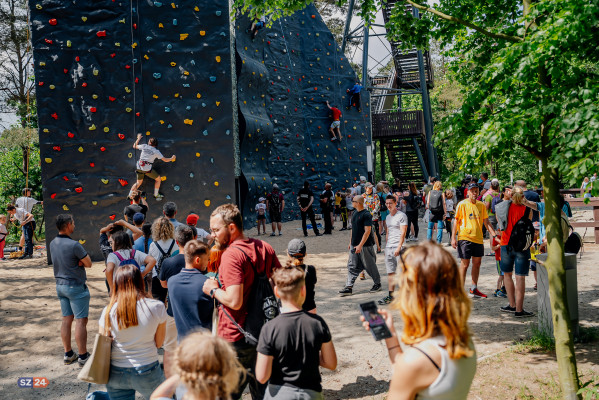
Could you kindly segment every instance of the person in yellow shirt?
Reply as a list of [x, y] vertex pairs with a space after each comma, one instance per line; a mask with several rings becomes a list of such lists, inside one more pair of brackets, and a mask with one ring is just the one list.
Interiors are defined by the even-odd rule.
[[458, 256], [461, 260], [460, 265], [460, 270], [461, 276], [465, 284], [465, 277], [472, 258], [472, 268], [471, 272], [472, 284], [469, 292], [475, 297], [482, 298], [488, 297], [478, 290], [477, 286], [482, 258], [484, 255], [484, 240], [482, 227], [484, 225], [492, 236], [496, 238], [496, 233], [488, 220], [488, 216], [486, 207], [484, 203], [477, 200], [479, 189], [477, 183], [470, 183], [468, 187], [468, 197], [458, 204], [455, 215], [455, 223], [452, 228], [452, 247], [458, 250]]

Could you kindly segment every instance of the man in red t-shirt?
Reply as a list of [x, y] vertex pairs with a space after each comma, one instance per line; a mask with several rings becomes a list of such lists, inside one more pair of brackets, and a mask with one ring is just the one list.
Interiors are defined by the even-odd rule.
[[248, 300], [255, 277], [253, 265], [258, 273], [266, 272], [267, 276], [271, 276], [273, 271], [281, 266], [273, 248], [267, 243], [256, 239], [250, 239], [244, 236], [242, 216], [238, 208], [232, 204], [225, 204], [216, 208], [212, 213], [210, 219], [210, 229], [221, 247], [226, 248], [223, 254], [218, 272], [220, 283], [214, 278], [207, 280], [203, 288], [204, 292], [217, 300], [223, 307], [219, 308], [218, 335], [230, 342], [237, 353], [238, 359], [248, 373], [245, 380], [239, 386], [236, 394], [231, 397], [235, 399], [240, 398], [246, 385], [250, 383], [250, 391], [253, 399], [263, 399], [266, 386], [256, 381], [254, 372], [257, 354], [256, 347], [246, 343], [244, 336], [224, 312], [224, 308], [240, 327], [245, 327]]
[[342, 138], [340, 131], [340, 119], [343, 113], [339, 109], [335, 107], [330, 105], [328, 101], [326, 103], [328, 108], [332, 111], [332, 117], [333, 121], [329, 129], [329, 132], [331, 136], [331, 141], [335, 141], [337, 139], [336, 134], [337, 134], [340, 141]]

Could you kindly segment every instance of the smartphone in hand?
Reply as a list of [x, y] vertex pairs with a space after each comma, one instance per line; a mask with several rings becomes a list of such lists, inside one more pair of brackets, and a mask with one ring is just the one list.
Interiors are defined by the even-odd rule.
[[378, 311], [378, 309], [374, 301], [369, 302], [358, 305], [359, 306], [365, 319], [368, 323], [371, 331], [376, 341], [382, 340], [383, 339], [390, 338], [392, 335], [382, 316]]

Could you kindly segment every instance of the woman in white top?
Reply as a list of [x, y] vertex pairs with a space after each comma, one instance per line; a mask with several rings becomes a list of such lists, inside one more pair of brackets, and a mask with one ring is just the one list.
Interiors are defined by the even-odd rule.
[[113, 252], [108, 255], [106, 263], [106, 268], [105, 272], [110, 291], [112, 292], [114, 284], [113, 277], [115, 271], [123, 261], [129, 260], [135, 260], [135, 263], [132, 261], [130, 263], [137, 266], [144, 277], [151, 271], [156, 263], [156, 259], [140, 251], [133, 250], [131, 240], [129, 234], [123, 231], [118, 231], [112, 235], [109, 240]]
[[[451, 254], [435, 243], [427, 243], [409, 248], [400, 259], [398, 277], [399, 293], [391, 307], [399, 308], [404, 324], [401, 345], [393, 324], [391, 313], [384, 310], [380, 310], [393, 336], [385, 341], [394, 368], [388, 398], [397, 400], [403, 399], [466, 400], [476, 369], [476, 355], [467, 323], [471, 308], [471, 303], [463, 288], [463, 283], [455, 260]], [[364, 326], [368, 330], [368, 323], [364, 321]]]
[[109, 380], [106, 386], [110, 399], [129, 400], [134, 400], [137, 391], [148, 400], [151, 394], [164, 380], [164, 375], [160, 367], [158, 355], [158, 348], [162, 346], [165, 335], [166, 310], [164, 304], [156, 300], [146, 297], [143, 280], [140, 270], [133, 265], [128, 264], [120, 267], [114, 273], [114, 287], [109, 304], [103, 311], [99, 321], [99, 329], [102, 334], [109, 333], [113, 338], [111, 354], [111, 364]]
[[152, 237], [153, 241], [150, 245], [149, 250], [149, 254], [157, 260], [156, 267], [152, 272], [152, 283], [151, 287], [152, 297], [161, 301], [164, 303], [166, 301], [167, 289], [162, 287], [159, 278], [159, 274], [164, 260], [174, 254], [178, 249], [174, 239], [174, 227], [167, 217], [163, 216], [155, 220], [152, 226]]

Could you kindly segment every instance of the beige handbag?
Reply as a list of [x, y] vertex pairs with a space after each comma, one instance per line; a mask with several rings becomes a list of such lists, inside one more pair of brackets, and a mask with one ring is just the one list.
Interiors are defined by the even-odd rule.
[[110, 365], [112, 341], [113, 340], [110, 334], [110, 326], [109, 309], [106, 313], [105, 329], [104, 334], [97, 333], [96, 335], [92, 352], [87, 361], [78, 375], [78, 379], [88, 382], [98, 384], [104, 384], [108, 383], [110, 370]]

